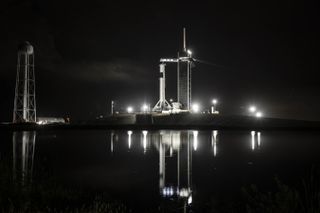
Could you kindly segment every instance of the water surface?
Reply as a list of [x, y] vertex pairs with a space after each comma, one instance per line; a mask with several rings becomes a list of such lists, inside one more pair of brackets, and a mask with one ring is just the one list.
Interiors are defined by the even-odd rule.
[[177, 204], [177, 209], [206, 207], [215, 202], [237, 200], [241, 195], [241, 188], [254, 184], [265, 190], [272, 190], [275, 174], [283, 183], [296, 185], [309, 174], [312, 167], [319, 165], [320, 133], [311, 132], [276, 132], [268, 131], [264, 132], [250, 131], [168, 131], [132, 131], [70, 130], [71, 131], [1, 132], [0, 159], [14, 169], [12, 175], [26, 184], [35, 184], [39, 178], [52, 178], [66, 186], [76, 188], [105, 192], [115, 199], [119, 200], [134, 209], [142, 210], [151, 209], [156, 209], [171, 202]]

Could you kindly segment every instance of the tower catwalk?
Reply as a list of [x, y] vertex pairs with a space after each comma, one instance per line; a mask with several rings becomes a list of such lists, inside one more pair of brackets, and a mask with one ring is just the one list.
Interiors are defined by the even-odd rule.
[[17, 70], [16, 83], [14, 104], [13, 119], [13, 123], [36, 122], [36, 111], [35, 88], [34, 63], [34, 53], [33, 46], [29, 42], [25, 42], [19, 45], [18, 51]]

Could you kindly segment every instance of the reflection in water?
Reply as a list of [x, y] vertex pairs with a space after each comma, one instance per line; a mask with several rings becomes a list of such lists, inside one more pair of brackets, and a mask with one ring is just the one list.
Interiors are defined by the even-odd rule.
[[256, 133], [255, 131], [251, 131], [251, 149], [254, 151], [256, 147], [255, 148], [256, 144], [256, 139], [255, 135], [257, 135], [257, 142], [257, 147], [260, 148], [261, 144], [261, 132], [257, 132], [257, 134]]
[[[147, 148], [151, 145], [159, 151], [159, 193], [164, 199], [168, 198], [171, 200], [177, 201], [182, 204], [185, 211], [187, 210], [192, 203], [192, 153], [197, 151], [200, 144], [199, 140], [199, 131], [169, 131], [171, 130], [153, 132], [149, 133], [146, 129], [140, 132], [140, 145], [146, 154]], [[261, 132], [251, 131], [251, 149], [254, 150], [261, 145]], [[217, 150], [218, 130], [213, 130], [210, 135], [212, 148], [214, 157], [216, 157], [218, 152]], [[130, 149], [136, 144], [133, 139], [132, 141], [133, 131], [127, 131], [127, 137], [128, 149]], [[114, 140], [117, 140], [118, 134], [112, 131], [111, 134], [111, 150], [113, 153], [114, 147]]]
[[110, 137], [111, 137], [110, 142], [110, 150], [112, 154], [114, 151], [114, 139], [115, 135], [113, 131], [112, 130]]
[[13, 176], [15, 181], [24, 185], [31, 182], [32, 180], [33, 164], [34, 158], [35, 144], [36, 136], [36, 132], [23, 131], [21, 132], [14, 132], [13, 135]]
[[[191, 142], [195, 151], [197, 149], [198, 139], [197, 140], [198, 131], [192, 131], [193, 136], [194, 137], [190, 137], [191, 131], [161, 131], [159, 141], [159, 188], [160, 194], [165, 198], [175, 198], [182, 201], [184, 206], [184, 211], [192, 202], [192, 151]], [[167, 147], [168, 147], [171, 158], [176, 158], [176, 161], [169, 160], [166, 163], [166, 153]], [[167, 174], [168, 178], [166, 178], [166, 168], [168, 172], [176, 171], [176, 180], [169, 178], [169, 175], [175, 176], [175, 174]], [[193, 142], [189, 139], [193, 138]], [[173, 171], [172, 168], [176, 168]]]
[[215, 158], [217, 154], [217, 136], [218, 132], [217, 130], [213, 130], [211, 133], [211, 145], [213, 148], [213, 152]]
[[257, 134], [257, 138], [258, 146], [259, 148], [261, 144], [261, 136], [260, 138], [261, 134], [259, 131]]
[[133, 132], [131, 131], [127, 131], [128, 137], [128, 149], [131, 149], [131, 136]]
[[254, 150], [255, 150], [255, 131], [251, 131], [251, 149]]
[[193, 137], [194, 141], [193, 139], [193, 145], [194, 151], [197, 151], [198, 145], [198, 131], [193, 131]]
[[144, 153], [146, 153], [147, 145], [147, 137], [148, 131], [144, 130], [143, 132], [142, 130], [143, 136], [143, 147]]

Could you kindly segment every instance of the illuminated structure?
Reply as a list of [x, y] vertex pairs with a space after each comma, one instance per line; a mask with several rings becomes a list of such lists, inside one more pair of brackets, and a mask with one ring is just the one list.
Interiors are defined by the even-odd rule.
[[19, 45], [18, 51], [17, 70], [16, 83], [14, 104], [13, 119], [13, 123], [22, 123], [27, 122], [36, 123], [36, 110], [35, 87], [34, 62], [34, 53], [33, 46], [29, 42], [25, 42]]
[[191, 51], [187, 50], [186, 43], [186, 32], [184, 27], [183, 30], [183, 51], [178, 53], [177, 80], [177, 94], [178, 102], [182, 105], [182, 109], [186, 110], [190, 110], [191, 104], [191, 84], [192, 68], [193, 60], [191, 57], [192, 54]]
[[177, 100], [179, 104], [179, 110], [190, 111], [191, 107], [191, 75], [192, 71], [191, 69], [193, 65], [194, 60], [192, 57], [192, 52], [186, 48], [186, 31], [183, 27], [183, 50], [180, 52], [178, 52], [178, 58], [161, 58], [160, 61], [160, 85], [159, 83], [160, 98], [159, 100], [153, 109], [153, 111], [163, 111], [172, 107], [165, 99], [165, 67], [166, 63], [177, 63]]
[[20, 181], [22, 185], [24, 185], [31, 182], [32, 180], [33, 164], [34, 160], [35, 144], [36, 136], [36, 132], [32, 131], [33, 132], [26, 131], [22, 131], [20, 132], [14, 132], [13, 135], [13, 175], [14, 179], [19, 183]]

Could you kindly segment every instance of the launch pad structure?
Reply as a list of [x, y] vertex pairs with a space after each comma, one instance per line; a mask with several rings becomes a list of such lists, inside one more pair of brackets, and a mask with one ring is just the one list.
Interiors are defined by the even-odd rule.
[[[192, 52], [186, 48], [186, 30], [187, 29], [183, 28], [183, 50], [180, 52], [178, 52], [177, 58], [161, 58], [159, 68], [160, 66], [159, 89], [159, 100], [152, 110], [155, 112], [171, 112], [176, 113], [185, 111], [186, 112], [190, 111], [191, 107], [191, 99], [192, 95], [191, 84], [191, 80], [192, 68], [194, 60], [192, 57]], [[165, 67], [167, 63], [173, 63], [177, 64], [177, 101], [171, 104], [166, 100], [165, 93], [166, 84]]]

